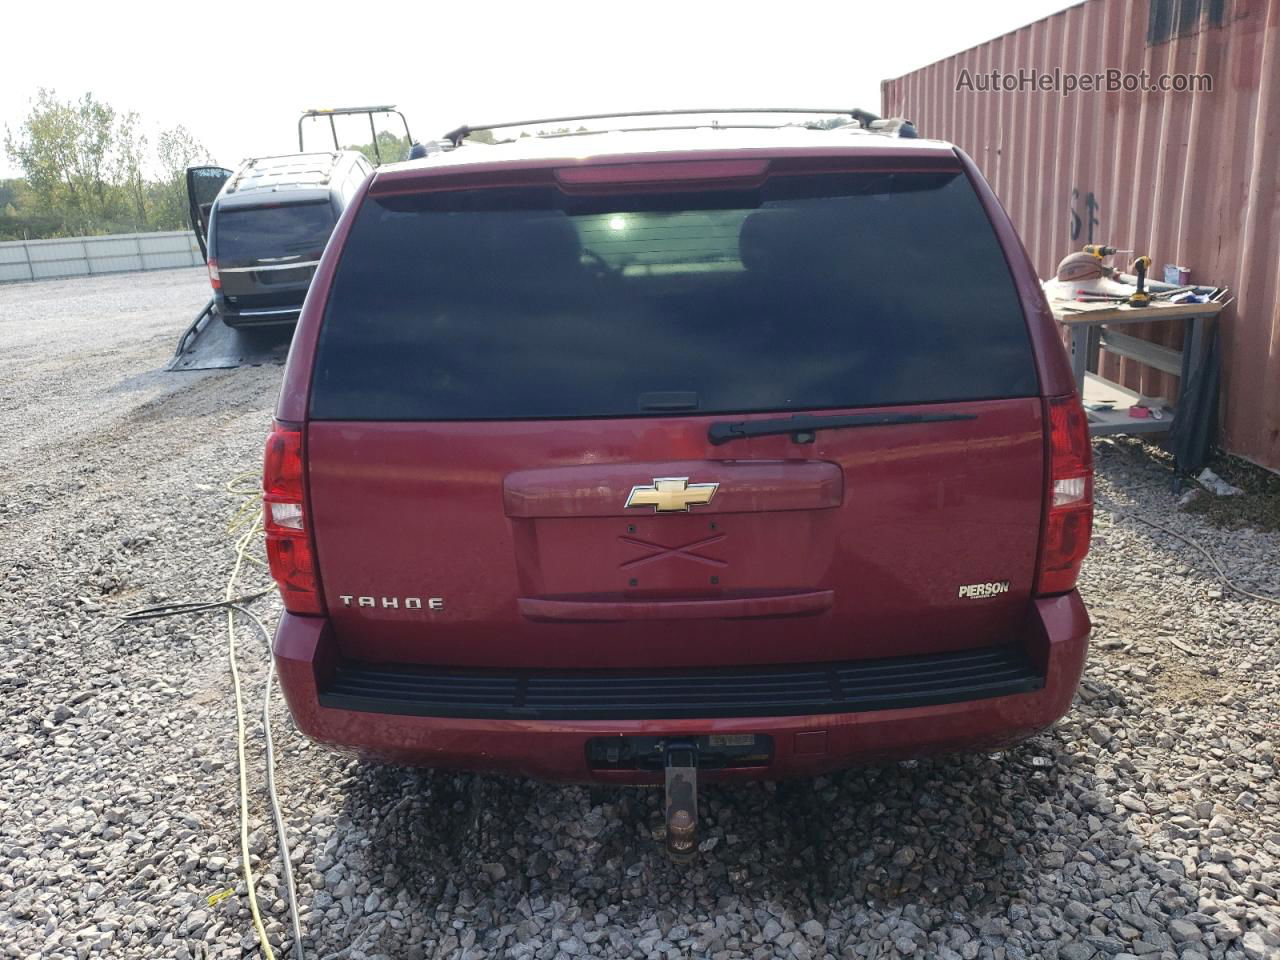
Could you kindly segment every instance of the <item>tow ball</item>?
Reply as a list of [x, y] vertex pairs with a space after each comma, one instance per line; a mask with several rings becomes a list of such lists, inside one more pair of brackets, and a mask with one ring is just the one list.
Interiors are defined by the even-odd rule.
[[667, 742], [664, 749], [666, 849], [669, 858], [678, 863], [688, 863], [695, 857], [698, 848], [697, 825], [697, 790], [698, 746], [694, 740], [675, 740]]

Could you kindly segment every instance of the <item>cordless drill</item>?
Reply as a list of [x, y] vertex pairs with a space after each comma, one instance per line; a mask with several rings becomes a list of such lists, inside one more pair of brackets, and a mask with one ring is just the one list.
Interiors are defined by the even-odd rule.
[[1082, 247], [1083, 252], [1098, 258], [1113, 255], [1121, 251], [1114, 247], [1101, 244], [1088, 244]]
[[1133, 307], [1144, 307], [1151, 304], [1151, 295], [1145, 291], [1146, 274], [1152, 263], [1150, 256], [1143, 255], [1135, 259], [1131, 267], [1136, 276], [1136, 289], [1127, 302]]

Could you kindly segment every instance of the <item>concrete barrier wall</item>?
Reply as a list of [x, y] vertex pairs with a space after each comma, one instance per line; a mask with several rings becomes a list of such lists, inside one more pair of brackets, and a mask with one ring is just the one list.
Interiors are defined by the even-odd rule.
[[66, 277], [142, 271], [202, 265], [203, 261], [194, 235], [190, 230], [77, 238], [0, 242], [0, 283]]

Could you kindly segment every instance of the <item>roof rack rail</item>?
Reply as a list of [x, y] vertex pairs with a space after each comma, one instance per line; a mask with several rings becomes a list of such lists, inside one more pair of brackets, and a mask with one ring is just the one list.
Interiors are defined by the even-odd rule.
[[911, 139], [919, 137], [912, 120], [901, 117], [875, 119], [866, 124], [866, 128], [873, 132], [881, 133]]
[[328, 108], [308, 108], [303, 111], [303, 116], [336, 115], [356, 114], [374, 112], [396, 112], [396, 104], [384, 105]]
[[[445, 134], [443, 139], [450, 141], [457, 148], [470, 133], [506, 128], [632, 117], [679, 116], [710, 114], [817, 114], [848, 115], [862, 127], [869, 128], [873, 122], [882, 120], [879, 116], [859, 108], [763, 107], [732, 107], [728, 108], [682, 108], [647, 111], [630, 111], [577, 115], [472, 125], [465, 124]], [[914, 136], [913, 126], [912, 133], [899, 135]]]
[[[225, 190], [228, 195], [234, 193], [251, 183], [257, 188], [269, 186], [273, 188], [288, 186], [323, 186], [329, 183], [333, 175], [333, 168], [341, 154], [341, 151], [312, 151], [306, 153], [269, 155], [247, 158], [239, 169], [228, 181]], [[328, 158], [328, 164], [317, 164], [314, 159]]]
[[411, 145], [413, 141], [407, 121], [401, 111], [393, 104], [368, 106], [325, 108], [310, 108], [303, 111], [298, 120], [298, 134], [299, 152], [305, 152], [303, 130], [305, 120], [327, 117], [335, 151], [342, 149], [334, 119], [338, 116], [361, 114], [367, 115], [369, 121], [370, 135], [376, 163], [380, 164], [382, 161], [374, 115], [383, 113], [398, 116], [405, 131], [405, 138]]

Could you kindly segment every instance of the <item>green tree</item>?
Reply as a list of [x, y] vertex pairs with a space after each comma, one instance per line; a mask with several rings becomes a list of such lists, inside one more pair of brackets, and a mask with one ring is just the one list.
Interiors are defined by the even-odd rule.
[[0, 240], [34, 239], [60, 235], [64, 232], [61, 218], [43, 208], [25, 180], [21, 178], [0, 181]]
[[40, 88], [35, 104], [16, 134], [6, 127], [5, 145], [9, 156], [22, 167], [29, 185], [45, 208], [61, 216], [65, 229], [91, 232], [108, 217], [112, 201], [110, 177], [113, 147], [115, 143], [115, 110], [86, 92], [78, 101], [60, 101], [53, 90]]
[[372, 142], [368, 143], [348, 145], [343, 149], [359, 151], [374, 164], [400, 161], [407, 159], [409, 151], [411, 145], [407, 137], [399, 136], [389, 130], [379, 130], [377, 134], [377, 149], [376, 153]]
[[26, 176], [0, 183], [0, 239], [31, 238], [184, 228], [187, 222], [184, 170], [187, 166], [208, 161], [207, 149], [182, 125], [160, 132], [154, 153], [140, 117], [134, 112], [119, 112], [87, 93], [77, 100], [60, 100], [53, 90], [40, 89], [28, 115], [16, 131], [5, 127], [4, 147]]
[[156, 152], [160, 178], [153, 207], [152, 223], [158, 229], [181, 229], [189, 225], [185, 177], [186, 167], [210, 162], [209, 153], [202, 143], [182, 124], [160, 133], [157, 139]]
[[148, 139], [139, 129], [139, 119], [136, 113], [131, 112], [119, 116], [113, 135], [113, 161], [112, 180], [127, 217], [132, 221], [135, 232], [145, 230], [148, 223], [148, 189], [144, 173], [145, 161]]

